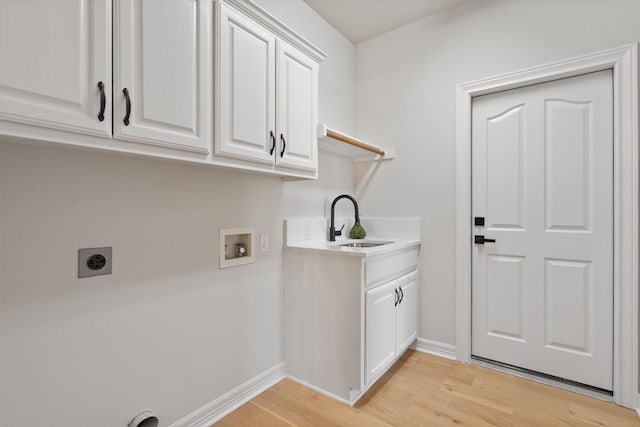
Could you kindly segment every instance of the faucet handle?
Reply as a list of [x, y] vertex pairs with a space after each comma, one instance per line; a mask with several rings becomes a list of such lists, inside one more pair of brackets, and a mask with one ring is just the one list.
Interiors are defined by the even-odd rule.
[[342, 234], [342, 230], [344, 229], [345, 225], [344, 223], [341, 228], [339, 230], [335, 230], [335, 236], [341, 236]]

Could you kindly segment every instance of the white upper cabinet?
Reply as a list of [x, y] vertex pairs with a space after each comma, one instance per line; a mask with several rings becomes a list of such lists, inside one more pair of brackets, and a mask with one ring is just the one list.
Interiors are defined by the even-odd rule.
[[277, 44], [277, 85], [278, 89], [277, 108], [277, 122], [278, 136], [280, 145], [276, 157], [276, 163], [281, 166], [303, 169], [315, 170], [317, 166], [317, 135], [316, 137], [318, 109], [318, 63], [280, 39]]
[[66, 0], [62, 1], [36, 0], [20, 1], [0, 1], [0, 120], [99, 136], [110, 136], [112, 131], [111, 118], [111, 0]]
[[0, 139], [6, 136], [188, 161], [275, 175], [302, 178], [317, 178], [318, 67], [325, 54], [250, 0], [0, 0]]
[[239, 160], [252, 167], [278, 171], [284, 175], [297, 171], [303, 175], [314, 177], [317, 170], [318, 64], [325, 57], [323, 53], [252, 3], [241, 0], [227, 0], [218, 4], [216, 72], [216, 85], [217, 91], [215, 153], [218, 161], [223, 162], [225, 157]]
[[221, 58], [219, 66], [220, 90], [219, 97], [220, 107], [219, 116], [220, 120], [219, 139], [215, 153], [245, 160], [250, 160], [270, 164], [274, 163], [275, 137], [275, 49], [276, 39], [274, 35], [250, 19], [224, 4], [221, 9], [220, 32], [220, 54]]
[[114, 136], [118, 139], [207, 154], [209, 147], [206, 121], [210, 120], [208, 104], [210, 100], [207, 67], [208, 47], [207, 20], [211, 14], [209, 1], [186, 0], [176, 1], [141, 0], [116, 0], [114, 14], [115, 41], [114, 60]]

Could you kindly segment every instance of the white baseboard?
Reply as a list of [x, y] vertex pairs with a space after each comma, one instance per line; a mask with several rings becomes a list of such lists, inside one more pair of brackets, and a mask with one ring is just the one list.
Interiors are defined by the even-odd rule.
[[169, 427], [209, 427], [216, 422], [280, 381], [285, 378], [285, 363], [281, 362], [242, 384], [174, 423]]
[[448, 359], [452, 360], [456, 360], [456, 347], [453, 345], [430, 340], [422, 338], [417, 338], [415, 342], [411, 347], [414, 350], [442, 357]]

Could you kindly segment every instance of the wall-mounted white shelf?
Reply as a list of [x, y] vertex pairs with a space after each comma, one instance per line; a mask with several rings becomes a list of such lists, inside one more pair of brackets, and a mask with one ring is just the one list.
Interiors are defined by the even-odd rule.
[[353, 158], [356, 161], [387, 160], [394, 158], [395, 153], [395, 149], [391, 147], [381, 147], [376, 145], [349, 135], [331, 128], [324, 124], [319, 124], [318, 129], [319, 149], [329, 151], [341, 155]]

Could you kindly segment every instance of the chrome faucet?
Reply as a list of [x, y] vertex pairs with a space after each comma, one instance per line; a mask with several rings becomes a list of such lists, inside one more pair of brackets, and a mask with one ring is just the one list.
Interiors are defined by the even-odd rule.
[[340, 195], [333, 200], [331, 207], [331, 219], [329, 231], [329, 241], [335, 241], [335, 236], [342, 236], [342, 229], [344, 226], [339, 230], [335, 230], [335, 206], [337, 202], [341, 199], [346, 198], [350, 200], [354, 204], [355, 212], [355, 219], [356, 223], [360, 223], [359, 213], [359, 209], [357, 201], [352, 196], [345, 194]]

